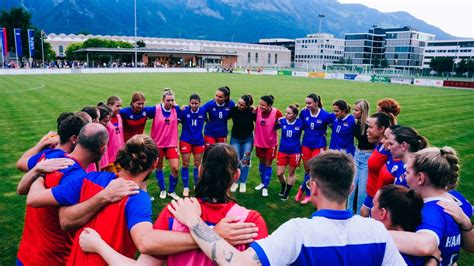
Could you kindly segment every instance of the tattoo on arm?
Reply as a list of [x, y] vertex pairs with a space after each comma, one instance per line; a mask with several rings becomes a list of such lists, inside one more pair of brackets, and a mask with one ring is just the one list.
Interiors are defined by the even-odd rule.
[[[225, 257], [224, 255], [225, 260], [229, 263], [231, 262], [234, 255], [235, 254], [231, 251], [228, 252], [230, 253], [228, 257]], [[224, 252], [225, 254], [225, 249]]]
[[217, 262], [216, 249], [216, 243], [213, 243], [211, 253], [211, 260], [215, 262]]
[[212, 243], [221, 240], [221, 238], [203, 222], [201, 220], [199, 223], [193, 226], [192, 227], [191, 229], [196, 236], [201, 239], [210, 243]]

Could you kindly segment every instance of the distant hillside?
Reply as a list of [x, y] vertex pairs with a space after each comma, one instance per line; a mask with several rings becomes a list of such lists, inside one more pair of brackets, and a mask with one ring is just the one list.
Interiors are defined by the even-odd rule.
[[[292, 38], [303, 37], [307, 34], [317, 32], [319, 27], [318, 14], [325, 14], [322, 25], [323, 31], [341, 37], [346, 33], [357, 32], [366, 32], [374, 25], [381, 27], [391, 27], [410, 26], [424, 32], [435, 34], [437, 39], [451, 39], [455, 37], [404, 12], [383, 13], [359, 4], [342, 4], [334, 0], [170, 0], [137, 0], [138, 26], [138, 36], [176, 37], [213, 40], [255, 42], [259, 39], [277, 37]], [[120, 35], [134, 35], [133, 1], [128, 0], [1, 0], [1, 8], [8, 9], [21, 6], [31, 12], [33, 23], [49, 32], [60, 33], [82, 33]]]

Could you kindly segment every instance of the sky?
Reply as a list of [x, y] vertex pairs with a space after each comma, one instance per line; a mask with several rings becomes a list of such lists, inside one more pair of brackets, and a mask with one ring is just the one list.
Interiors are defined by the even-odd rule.
[[417, 18], [437, 27], [450, 34], [459, 37], [474, 38], [474, 0], [339, 0], [340, 3], [359, 3], [383, 12], [406, 11]]

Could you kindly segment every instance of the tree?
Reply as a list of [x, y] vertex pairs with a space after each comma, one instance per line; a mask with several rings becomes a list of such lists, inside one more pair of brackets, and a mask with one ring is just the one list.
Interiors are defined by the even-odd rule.
[[436, 57], [432, 59], [430, 63], [430, 68], [435, 71], [439, 73], [450, 72], [452, 71], [454, 62], [453, 63], [453, 58], [445, 57]]
[[456, 71], [458, 75], [463, 75], [461, 74], [467, 73], [467, 76], [470, 77], [473, 75], [474, 71], [474, 60], [472, 59], [463, 59], [457, 64], [457, 68]]
[[[13, 8], [8, 11], [3, 10], [0, 14], [0, 25], [5, 28], [6, 28], [7, 32], [8, 48], [7, 46], [8, 51], [15, 51], [15, 45], [13, 29], [16, 28], [20, 28], [21, 32], [22, 48], [24, 56], [28, 57], [29, 45], [27, 31], [27, 29], [35, 29], [34, 39], [35, 49], [35, 54], [34, 59], [40, 60], [42, 58], [41, 47], [41, 30], [31, 24], [31, 14], [22, 8]], [[44, 42], [44, 52], [46, 60], [53, 60], [56, 56], [49, 43]]]
[[138, 42], [137, 40], [137, 47], [142, 48], [142, 47], [146, 47], [146, 45], [144, 41], [143, 40], [139, 40]]
[[66, 60], [71, 61], [76, 59], [79, 60], [84, 60], [85, 58], [86, 57], [82, 54], [75, 54], [72, 52], [82, 48], [83, 48], [83, 43], [75, 43], [71, 44], [67, 47], [65, 52], [66, 56]]

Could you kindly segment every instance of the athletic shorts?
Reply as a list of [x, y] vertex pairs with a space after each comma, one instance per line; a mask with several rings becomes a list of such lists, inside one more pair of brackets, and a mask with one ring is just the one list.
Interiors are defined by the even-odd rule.
[[302, 156], [303, 160], [307, 161], [316, 156], [322, 152], [326, 150], [326, 147], [316, 148], [313, 149], [305, 146], [302, 146]]
[[216, 138], [205, 135], [204, 136], [205, 146], [207, 147], [212, 144], [219, 143], [225, 143], [227, 142], [227, 138], [226, 137], [222, 137]]
[[256, 147], [256, 156], [261, 159], [270, 160], [270, 161], [276, 158], [277, 152], [276, 154], [277, 146], [273, 147], [267, 148]]
[[200, 154], [204, 152], [205, 146], [206, 145], [193, 145], [189, 143], [184, 141], [180, 141], [179, 145], [180, 147], [180, 153], [182, 154], [186, 154], [191, 153], [195, 155], [196, 154]]
[[159, 157], [161, 158], [174, 159], [178, 159], [179, 157], [179, 152], [178, 147], [170, 147], [166, 148], [158, 148], [159, 152]]
[[301, 156], [301, 154], [287, 154], [282, 152], [278, 152], [277, 162], [277, 166], [285, 166], [289, 165], [291, 167], [295, 168], [300, 166]]

